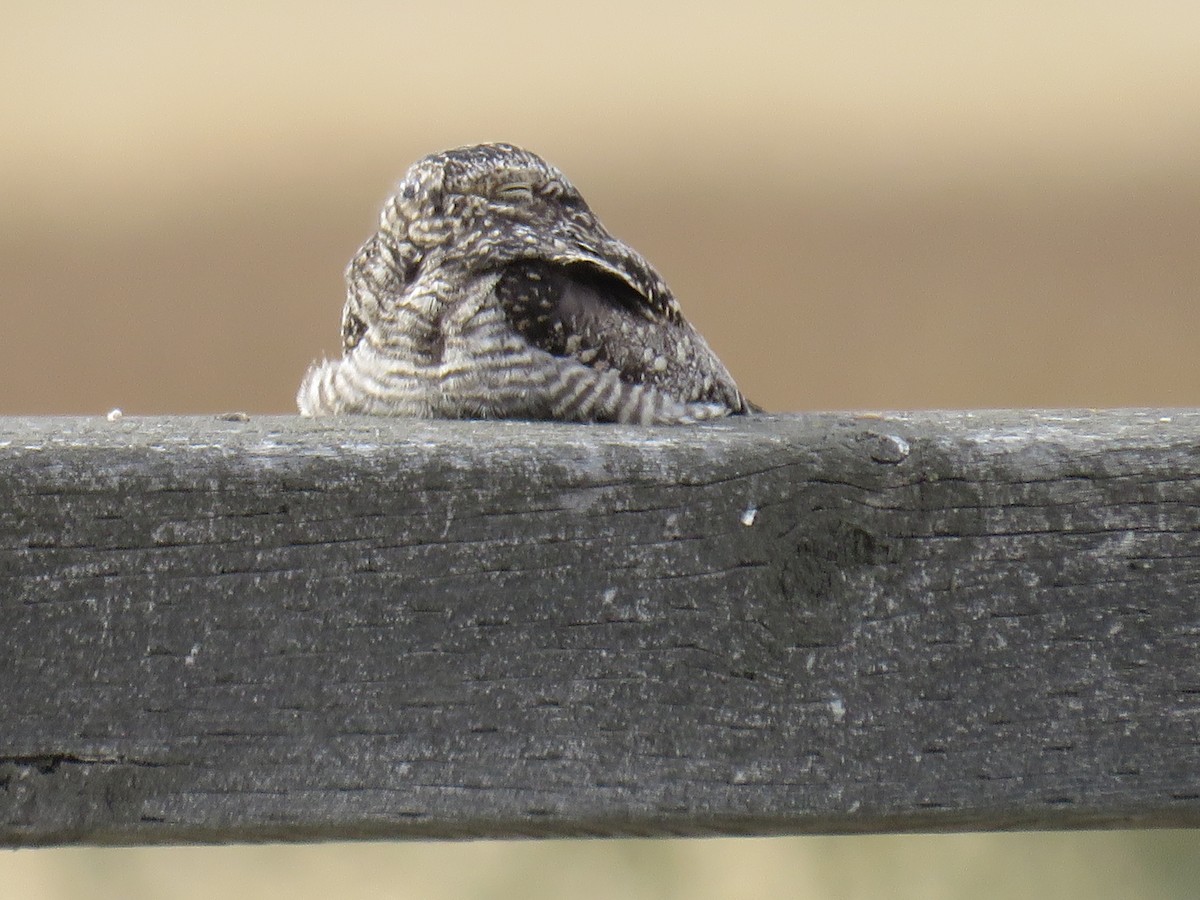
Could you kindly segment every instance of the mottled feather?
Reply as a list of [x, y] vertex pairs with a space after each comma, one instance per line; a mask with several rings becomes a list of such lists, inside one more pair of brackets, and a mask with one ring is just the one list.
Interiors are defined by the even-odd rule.
[[750, 410], [725, 367], [683, 316], [667, 285], [643, 257], [608, 233], [562, 173], [533, 154], [507, 144], [484, 144], [435, 154], [414, 164], [382, 211], [379, 231], [365, 243], [347, 268], [347, 299], [342, 317], [343, 358], [313, 365], [301, 385], [297, 402], [304, 415], [354, 413], [462, 418], [483, 417], [681, 424]]

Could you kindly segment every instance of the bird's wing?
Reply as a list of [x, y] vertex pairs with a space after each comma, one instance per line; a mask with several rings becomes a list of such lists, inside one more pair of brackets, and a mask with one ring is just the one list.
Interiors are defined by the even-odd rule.
[[342, 330], [343, 350], [348, 353], [359, 343], [368, 328], [377, 326], [407, 287], [414, 274], [416, 250], [410, 245], [399, 244], [378, 233], [365, 242], [346, 268], [347, 297], [342, 316]]
[[685, 403], [720, 403], [734, 412], [747, 412], [746, 404], [727, 370], [697, 332], [679, 315], [658, 313], [646, 297], [621, 277], [585, 262], [563, 264], [524, 259], [505, 268], [497, 284], [495, 293], [513, 328], [531, 344], [555, 356], [568, 357], [600, 371], [615, 369], [623, 381], [654, 387]]

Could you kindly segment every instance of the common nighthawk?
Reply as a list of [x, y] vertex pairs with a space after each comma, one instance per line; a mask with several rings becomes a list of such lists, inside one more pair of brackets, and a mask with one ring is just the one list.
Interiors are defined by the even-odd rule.
[[364, 244], [347, 268], [348, 297], [342, 316], [343, 358], [313, 364], [303, 379], [296, 402], [304, 415], [351, 413], [448, 418], [510, 418], [671, 424], [708, 419], [751, 411], [724, 365], [684, 317], [667, 285], [642, 256], [608, 233], [564, 174], [532, 153], [508, 144], [482, 144], [431, 155], [413, 165], [381, 213], [379, 231]]

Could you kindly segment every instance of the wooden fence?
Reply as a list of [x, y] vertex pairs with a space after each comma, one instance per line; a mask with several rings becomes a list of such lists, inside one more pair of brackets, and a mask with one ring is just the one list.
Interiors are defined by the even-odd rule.
[[0, 419], [0, 845], [377, 837], [723, 834], [1200, 825], [1200, 410], [759, 416], [679, 428], [295, 418]]

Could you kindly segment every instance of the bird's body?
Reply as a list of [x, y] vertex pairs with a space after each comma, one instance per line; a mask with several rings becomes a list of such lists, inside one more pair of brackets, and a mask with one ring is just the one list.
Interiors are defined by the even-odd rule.
[[428, 156], [412, 167], [382, 212], [379, 231], [363, 246], [347, 268], [348, 297], [343, 314], [343, 358], [314, 364], [303, 380], [296, 400], [305, 416], [350, 413], [449, 418], [511, 418], [681, 424], [750, 410], [725, 367], [683, 316], [667, 286], [644, 258], [607, 233], [567, 178], [534, 154], [506, 144], [484, 144]]

